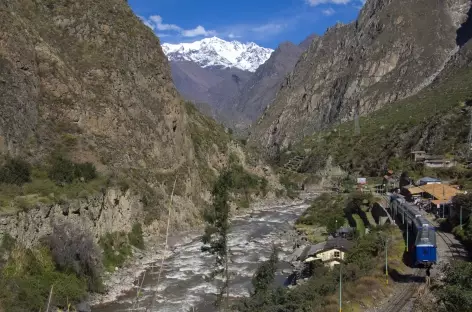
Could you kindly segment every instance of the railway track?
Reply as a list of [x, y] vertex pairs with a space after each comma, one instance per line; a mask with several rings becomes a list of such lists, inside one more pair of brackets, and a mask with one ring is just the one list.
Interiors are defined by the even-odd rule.
[[436, 231], [437, 236], [439, 236], [443, 241], [446, 245], [450, 251], [453, 259], [457, 259], [463, 256], [463, 249], [462, 251], [459, 247], [455, 246], [456, 244], [452, 239], [445, 234], [439, 231]]
[[403, 287], [402, 287], [401, 291], [397, 293], [393, 299], [386, 304], [379, 312], [401, 312], [412, 300], [416, 298], [418, 291], [422, 284], [414, 280], [415, 277], [425, 277], [425, 271], [420, 269], [416, 268], [413, 270], [413, 274], [411, 278], [413, 281]]
[[[405, 309], [408, 304], [414, 300], [423, 284], [413, 281], [396, 294], [394, 298], [380, 311], [383, 312], [401, 312]], [[451, 259], [457, 259], [463, 257], [464, 251], [456, 245], [458, 244], [452, 240], [449, 236], [442, 232], [436, 231], [437, 236], [443, 241], [450, 253]], [[414, 269], [412, 278], [417, 277], [425, 277], [425, 271], [421, 269]]]

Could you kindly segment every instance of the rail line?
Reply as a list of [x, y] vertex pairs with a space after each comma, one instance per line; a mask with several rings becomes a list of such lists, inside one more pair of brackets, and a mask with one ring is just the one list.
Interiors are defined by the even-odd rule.
[[[403, 287], [399, 293], [395, 294], [395, 297], [385, 305], [381, 312], [401, 312], [403, 308], [415, 298], [419, 288], [423, 284], [418, 282], [413, 281]], [[425, 271], [418, 268], [413, 269], [413, 274], [411, 278], [420, 277], [424, 277], [425, 273], [423, 272]]]
[[462, 256], [462, 252], [457, 246], [453, 246], [455, 245], [455, 242], [449, 237], [445, 234], [439, 231], [436, 231], [436, 233], [444, 242], [450, 251], [453, 258], [456, 259]]

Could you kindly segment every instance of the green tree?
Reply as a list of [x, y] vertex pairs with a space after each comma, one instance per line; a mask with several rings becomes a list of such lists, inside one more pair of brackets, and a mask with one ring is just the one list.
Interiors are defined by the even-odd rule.
[[228, 246], [229, 218], [230, 209], [229, 204], [229, 191], [233, 186], [233, 181], [231, 171], [226, 168], [220, 175], [218, 179], [215, 183], [212, 191], [213, 203], [211, 207], [205, 211], [204, 218], [206, 224], [205, 232], [202, 238], [203, 245], [201, 250], [216, 256], [215, 270], [212, 274], [212, 279], [218, 275], [223, 276], [223, 284], [217, 297], [216, 305], [221, 307], [222, 298], [226, 295], [224, 310], [228, 312], [229, 304], [229, 282], [228, 259]]
[[270, 258], [261, 265], [256, 271], [252, 279], [252, 284], [254, 288], [254, 294], [257, 294], [265, 292], [269, 289], [274, 280], [277, 267], [278, 259], [278, 253], [277, 248], [273, 245], [272, 252]]
[[441, 310], [451, 312], [468, 312], [472, 311], [472, 263], [464, 262], [457, 262], [446, 267], [443, 272], [445, 277], [443, 285], [438, 288], [435, 292], [439, 300], [443, 305]]

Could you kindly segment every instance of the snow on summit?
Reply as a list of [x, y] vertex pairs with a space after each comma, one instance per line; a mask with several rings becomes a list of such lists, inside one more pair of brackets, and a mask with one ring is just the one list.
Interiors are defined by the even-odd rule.
[[263, 48], [252, 42], [248, 43], [243, 43], [236, 41], [229, 42], [216, 37], [212, 37], [190, 43], [170, 44], [166, 43], [162, 44], [163, 51], [171, 61], [192, 61], [203, 67], [214, 66], [233, 67], [253, 72], [269, 58], [273, 50], [268, 48]]

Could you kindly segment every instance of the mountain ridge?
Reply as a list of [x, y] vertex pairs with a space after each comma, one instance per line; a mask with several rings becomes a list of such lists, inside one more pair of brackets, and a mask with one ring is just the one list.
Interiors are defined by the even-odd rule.
[[226, 41], [217, 37], [212, 37], [189, 43], [170, 44], [166, 43], [162, 44], [163, 51], [170, 61], [192, 61], [204, 68], [209, 67], [220, 67], [224, 68], [231, 67], [247, 71], [253, 72], [268, 59], [273, 51], [272, 49], [261, 47], [253, 42], [244, 43], [237, 41]]
[[[173, 79], [178, 90], [185, 98], [195, 103], [201, 111], [230, 127], [239, 131], [245, 129], [258, 118], [268, 104], [272, 101], [279, 86], [287, 73], [291, 71], [301, 55], [311, 44], [317, 35], [310, 35], [298, 45], [288, 42], [283, 42], [271, 53], [269, 58], [253, 72], [244, 71], [236, 67], [203, 66], [191, 60], [184, 60], [184, 57], [170, 57]], [[213, 40], [207, 40], [207, 44], [212, 44]], [[209, 54], [205, 57], [211, 58], [214, 54]], [[201, 41], [194, 45], [199, 46]], [[202, 54], [207, 52], [199, 50]], [[212, 51], [212, 48], [205, 51]], [[178, 45], [173, 49], [178, 49]]]
[[[378, 0], [368, 0], [361, 11], [357, 20], [347, 25], [338, 24], [328, 29], [326, 33], [312, 44], [279, 89], [277, 97], [252, 129], [252, 134], [248, 140], [252, 144], [264, 147], [268, 155], [272, 157], [292, 143], [300, 141], [304, 137], [334, 124], [351, 120], [357, 115], [365, 115], [400, 99], [413, 95], [429, 84], [442, 69], [457, 49], [455, 39], [457, 30], [467, 17], [471, 1], [457, 0], [446, 3], [433, 3], [423, 0], [419, 1], [401, 0], [390, 1]], [[424, 8], [430, 8], [426, 19]]]

